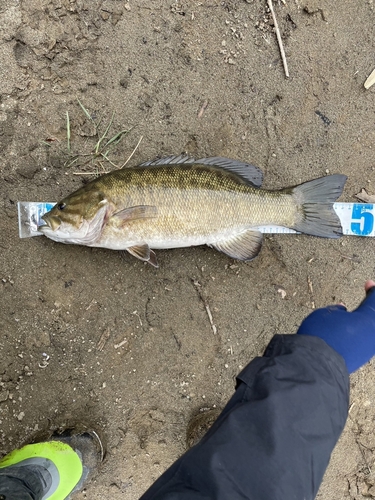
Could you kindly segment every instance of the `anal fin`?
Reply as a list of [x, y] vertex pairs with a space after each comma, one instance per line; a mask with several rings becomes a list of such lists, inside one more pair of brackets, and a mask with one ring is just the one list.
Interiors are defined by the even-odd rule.
[[234, 259], [246, 261], [251, 260], [257, 256], [261, 248], [263, 235], [259, 230], [248, 229], [238, 234], [224, 240], [221, 240], [210, 245], [211, 246], [224, 253]]
[[157, 262], [156, 255], [154, 251], [150, 249], [149, 245], [145, 244], [144, 244], [142, 245], [141, 245], [130, 247], [126, 249], [130, 254], [139, 259], [148, 263], [157, 268], [159, 267]]

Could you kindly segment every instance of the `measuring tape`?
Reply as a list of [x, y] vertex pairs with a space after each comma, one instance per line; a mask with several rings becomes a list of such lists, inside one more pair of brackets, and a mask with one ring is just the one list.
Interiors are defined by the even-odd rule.
[[[374, 204], [362, 203], [339, 203], [332, 204], [341, 222], [344, 235], [357, 236], [364, 236], [375, 237], [375, 215]], [[37, 226], [43, 223], [41, 216], [48, 211], [51, 210], [55, 203], [22, 202], [18, 202], [19, 228], [19, 236], [22, 238], [41, 235], [37, 230]], [[291, 229], [279, 226], [259, 226], [258, 228], [262, 233], [275, 234], [297, 234], [297, 232]]]

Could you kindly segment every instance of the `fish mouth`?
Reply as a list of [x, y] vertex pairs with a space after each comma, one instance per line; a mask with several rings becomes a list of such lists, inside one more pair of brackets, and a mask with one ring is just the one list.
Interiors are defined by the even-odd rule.
[[44, 222], [44, 224], [38, 226], [37, 229], [40, 232], [44, 233], [48, 231], [49, 230], [55, 231], [59, 229], [61, 225], [61, 219], [55, 216], [48, 216], [48, 214], [44, 214], [41, 218]]

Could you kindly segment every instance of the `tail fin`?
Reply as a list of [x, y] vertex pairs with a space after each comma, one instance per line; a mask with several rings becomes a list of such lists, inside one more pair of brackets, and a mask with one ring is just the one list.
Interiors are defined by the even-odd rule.
[[342, 193], [347, 177], [344, 175], [336, 174], [330, 176], [319, 178], [294, 187], [292, 192], [297, 205], [297, 218], [294, 230], [311, 235], [330, 238], [339, 238], [342, 234], [342, 228], [340, 220], [333, 208], [333, 203]]

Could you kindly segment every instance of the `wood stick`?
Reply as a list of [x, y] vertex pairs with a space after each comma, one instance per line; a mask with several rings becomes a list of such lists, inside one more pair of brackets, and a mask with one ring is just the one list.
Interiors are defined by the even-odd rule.
[[365, 82], [364, 85], [365, 88], [368, 89], [373, 85], [375, 84], [375, 69], [374, 69]]
[[203, 303], [206, 310], [210, 325], [214, 335], [218, 334], [217, 333], [217, 328], [213, 321], [213, 318], [210, 307], [207, 300], [206, 299], [203, 295], [201, 289], [201, 285], [196, 279], [192, 278], [192, 281], [195, 288], [197, 292], [199, 297]]
[[281, 56], [283, 63], [285, 74], [286, 77], [289, 78], [289, 72], [287, 63], [280, 32], [279, 29], [277, 21], [273, 7], [272, 0], [267, 0], [269, 8], [271, 12], [275, 28], [277, 38], [281, 55]]

